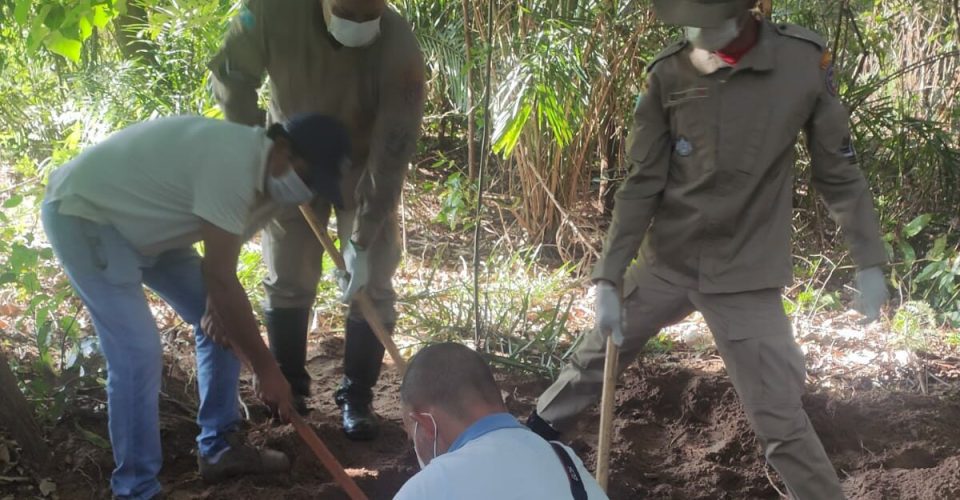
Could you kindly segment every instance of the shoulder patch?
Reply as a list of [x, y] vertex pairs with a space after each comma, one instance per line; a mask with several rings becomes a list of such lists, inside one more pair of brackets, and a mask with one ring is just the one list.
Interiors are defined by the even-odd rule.
[[251, 10], [245, 5], [238, 14], [237, 18], [241, 26], [246, 30], [251, 30], [255, 27], [256, 23], [255, 17]]
[[648, 73], [652, 70], [655, 64], [681, 51], [689, 42], [685, 39], [681, 39], [668, 46], [654, 57], [645, 68]]
[[821, 51], [825, 50], [827, 46], [826, 42], [821, 35], [809, 29], [796, 25], [785, 23], [775, 24], [775, 28], [778, 34], [789, 37], [805, 41], [814, 44]]

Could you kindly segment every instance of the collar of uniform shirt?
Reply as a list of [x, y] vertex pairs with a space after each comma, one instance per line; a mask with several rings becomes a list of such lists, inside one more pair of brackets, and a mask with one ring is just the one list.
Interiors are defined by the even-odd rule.
[[757, 38], [752, 48], [740, 58], [733, 68], [734, 73], [748, 69], [754, 71], [768, 71], [773, 70], [776, 56], [774, 47], [777, 35], [775, 27], [770, 23], [766, 21], [759, 21]]
[[716, 55], [727, 64], [734, 65], [755, 46], [759, 37], [760, 25], [760, 21], [751, 19], [752, 25], [748, 25], [748, 29], [752, 32], [747, 34], [752, 37], [743, 46], [733, 50], [723, 50], [723, 49], [716, 51]]
[[467, 444], [468, 442], [478, 438], [490, 432], [502, 429], [513, 428], [527, 428], [517, 421], [515, 417], [508, 413], [503, 412], [489, 415], [475, 422], [462, 432], [447, 450], [447, 454], [453, 452]]

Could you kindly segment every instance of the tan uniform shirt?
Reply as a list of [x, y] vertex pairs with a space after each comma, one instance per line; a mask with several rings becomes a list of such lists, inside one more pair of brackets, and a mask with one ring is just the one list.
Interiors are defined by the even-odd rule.
[[614, 211], [603, 254], [592, 276], [619, 284], [640, 247], [638, 263], [626, 273], [625, 293], [629, 290], [639, 265], [647, 265], [652, 273], [675, 284], [710, 293], [729, 293], [785, 286], [792, 281], [791, 224], [795, 145], [799, 131], [804, 130], [812, 162], [812, 185], [821, 194], [848, 241], [854, 261], [862, 268], [885, 263], [886, 256], [869, 190], [851, 147], [847, 112], [837, 97], [822, 38], [801, 27], [763, 22], [756, 46], [733, 67], [696, 65], [689, 46], [683, 41], [668, 48], [651, 64], [647, 90], [636, 105], [628, 147], [629, 174], [616, 194]]
[[[424, 102], [424, 64], [421, 51], [409, 25], [396, 11], [385, 9], [380, 25], [381, 34], [371, 46], [359, 48], [343, 47], [328, 34], [319, 0], [245, 0], [243, 10], [232, 22], [222, 49], [208, 65], [213, 73], [213, 88], [228, 120], [254, 125], [279, 122], [298, 113], [317, 112], [335, 116], [344, 122], [350, 132], [352, 143], [352, 170], [343, 178], [346, 209], [358, 208], [356, 241], [364, 246], [374, 241], [389, 213], [397, 208], [408, 164], [419, 136]], [[258, 108], [257, 92], [265, 72], [269, 77], [270, 101], [267, 116]]]

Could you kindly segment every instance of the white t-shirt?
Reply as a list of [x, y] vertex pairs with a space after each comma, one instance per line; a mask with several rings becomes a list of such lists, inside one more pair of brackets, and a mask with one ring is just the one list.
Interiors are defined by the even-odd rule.
[[201, 240], [201, 222], [205, 220], [233, 234], [249, 236], [253, 210], [269, 203], [263, 194], [267, 153], [272, 143], [263, 129], [200, 117], [181, 116], [156, 119], [131, 126], [114, 134], [101, 143], [87, 149], [51, 174], [46, 199], [60, 202], [59, 212], [114, 226], [133, 246], [146, 255], [154, 255], [169, 249], [186, 246]]
[[[573, 498], [568, 477], [560, 460], [550, 443], [526, 428], [505, 428], [492, 431], [466, 443], [463, 447], [435, 458], [421, 471], [408, 480], [396, 495], [393, 500], [513, 500], [565, 500]], [[588, 498], [594, 500], [608, 498], [579, 458], [568, 447], [562, 446], [573, 461], [582, 479]]]

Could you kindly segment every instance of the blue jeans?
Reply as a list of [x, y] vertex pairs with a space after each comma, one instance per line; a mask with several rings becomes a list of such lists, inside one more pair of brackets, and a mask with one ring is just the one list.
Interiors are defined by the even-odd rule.
[[202, 278], [200, 257], [192, 247], [171, 250], [154, 257], [143, 256], [111, 226], [58, 213], [59, 202], [45, 202], [42, 207], [42, 222], [49, 240], [77, 293], [87, 307], [106, 358], [108, 374], [107, 387], [110, 438], [116, 467], [112, 473], [111, 485], [114, 495], [121, 498], [148, 499], [162, 491], [157, 477], [162, 464], [158, 402], [161, 385], [162, 349], [159, 333], [143, 290], [144, 283], [166, 301], [185, 321], [193, 326], [196, 339], [197, 372], [200, 400], [197, 422], [201, 430], [197, 439], [201, 456], [213, 455], [226, 447], [225, 434], [233, 430], [239, 418], [238, 401], [239, 361], [233, 353], [219, 346], [203, 334], [199, 324], [206, 307], [206, 292]]

